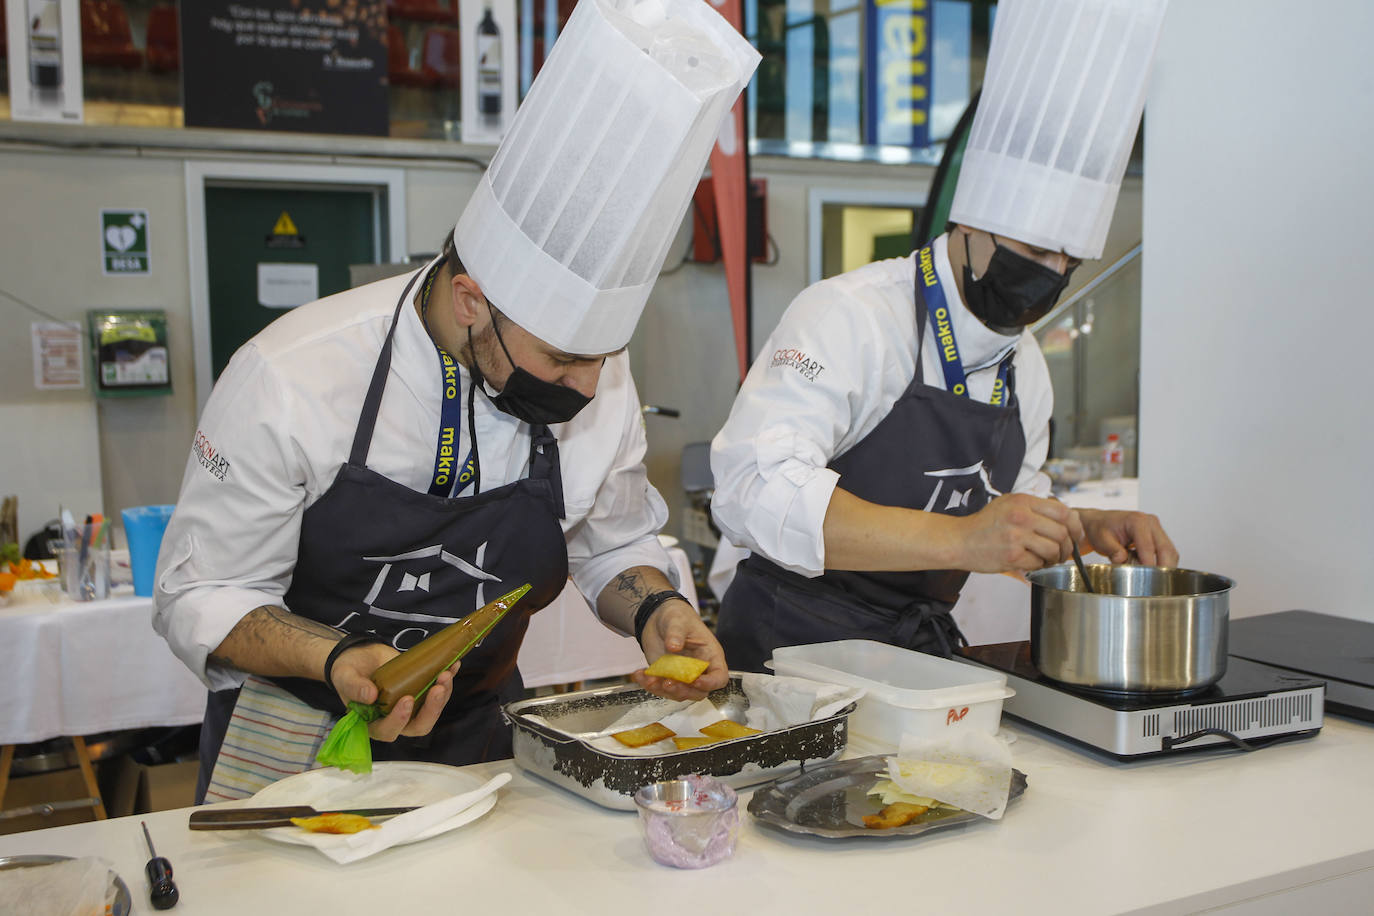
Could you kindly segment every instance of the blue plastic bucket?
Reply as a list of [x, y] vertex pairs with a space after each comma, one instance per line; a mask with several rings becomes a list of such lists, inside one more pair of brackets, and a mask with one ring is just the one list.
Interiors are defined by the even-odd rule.
[[126, 539], [128, 543], [131, 570], [135, 596], [151, 597], [153, 593], [157, 561], [164, 532], [175, 507], [171, 505], [156, 505], [123, 509], [122, 515]]

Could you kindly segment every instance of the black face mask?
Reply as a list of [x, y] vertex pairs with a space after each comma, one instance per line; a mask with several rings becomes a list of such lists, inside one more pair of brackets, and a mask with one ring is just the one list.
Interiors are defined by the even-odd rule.
[[[502, 349], [513, 368], [501, 392], [491, 399], [493, 404], [501, 411], [536, 426], [567, 422], [589, 404], [591, 399], [570, 387], [541, 380], [515, 364], [500, 334], [494, 312], [492, 315], [492, 328]], [[472, 329], [468, 329], [470, 348]], [[474, 347], [474, 368], [476, 360]], [[480, 368], [477, 372], [480, 381]]]
[[1075, 265], [1062, 274], [997, 243], [994, 235], [995, 251], [982, 277], [975, 280], [970, 265], [968, 235], [964, 234], [966, 261], [964, 268], [964, 298], [971, 312], [996, 333], [1016, 335], [1024, 328], [1044, 317], [1053, 307], [1068, 284]]

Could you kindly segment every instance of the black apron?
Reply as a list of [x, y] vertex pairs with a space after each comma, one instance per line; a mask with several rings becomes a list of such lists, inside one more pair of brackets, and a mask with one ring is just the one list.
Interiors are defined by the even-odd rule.
[[[500, 705], [524, 696], [516, 659], [531, 613], [554, 602], [568, 578], [566, 541], [559, 521], [564, 514], [557, 442], [546, 425], [532, 428], [529, 477], [478, 495], [451, 498], [415, 491], [365, 466], [391, 362], [392, 338], [419, 272], [405, 287], [374, 369], [349, 457], [324, 495], [304, 512], [295, 571], [283, 603], [290, 612], [346, 631], [372, 633], [401, 651], [528, 581], [533, 588], [463, 661], [453, 683], [453, 693], [434, 729], [428, 735], [372, 744], [374, 759], [426, 761], [462, 765], [511, 756], [511, 735], [501, 716]], [[228, 690], [210, 694], [201, 740], [201, 791], [202, 797], [240, 691]], [[337, 695], [321, 681], [295, 678], [270, 679], [310, 706], [339, 717], [345, 710]]]
[[[762, 671], [774, 648], [847, 639], [869, 639], [946, 657], [964, 640], [950, 613], [968, 574], [964, 571], [866, 572], [827, 570], [819, 577], [805, 578], [755, 553], [742, 562], [721, 603], [716, 631], [732, 670]], [[828, 465], [840, 475], [838, 486], [871, 503], [964, 516], [982, 509], [990, 499], [988, 480], [998, 494], [1011, 492], [1023, 460], [1026, 446], [1015, 390], [1014, 371], [1008, 374], [1008, 405], [994, 406], [923, 383], [922, 347], [928, 314], [920, 282], [915, 284], [917, 358], [914, 378], [879, 425], [847, 452]]]

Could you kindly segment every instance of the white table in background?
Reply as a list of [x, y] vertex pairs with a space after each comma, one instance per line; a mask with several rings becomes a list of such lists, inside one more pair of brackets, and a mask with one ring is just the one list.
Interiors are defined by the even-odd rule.
[[152, 914], [143, 868], [148, 856], [139, 822], [146, 820], [159, 854], [171, 860], [182, 898], [175, 912], [189, 916], [296, 913], [432, 913], [452, 911], [642, 916], [647, 912], [690, 909], [735, 914], [893, 914], [906, 910], [944, 914], [1088, 916], [1121, 913], [1173, 914], [1215, 909], [1246, 914], [1367, 914], [1374, 891], [1374, 798], [1368, 784], [1374, 727], [1330, 718], [1320, 736], [1255, 751], [1202, 751], [1125, 764], [1106, 761], [1027, 728], [1011, 726], [1013, 763], [1028, 776], [1028, 789], [999, 823], [984, 822], [918, 837], [831, 840], [780, 833], [760, 825], [745, 812], [735, 857], [702, 872], [655, 865], [645, 848], [635, 813], [605, 809], [501, 762], [466, 768], [476, 777], [514, 771], [493, 810], [467, 827], [341, 867], [310, 848], [280, 844], [249, 832], [189, 832], [187, 808], [0, 837], [0, 856], [23, 854], [98, 855], [108, 860], [131, 888], [135, 913]]
[[[554, 603], [533, 615], [518, 658], [518, 665], [526, 687], [567, 684], [582, 681], [623, 675], [644, 666], [646, 662], [638, 643], [601, 623], [574, 585], [570, 581]], [[679, 590], [695, 605], [697, 601], [689, 559], [681, 548], [670, 546], [667, 551], [680, 576]]]

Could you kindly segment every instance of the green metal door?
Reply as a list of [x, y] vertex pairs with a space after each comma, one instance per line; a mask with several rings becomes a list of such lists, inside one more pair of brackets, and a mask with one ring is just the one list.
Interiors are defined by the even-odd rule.
[[205, 187], [205, 201], [212, 377], [216, 379], [238, 347], [284, 313], [282, 308], [260, 305], [260, 265], [316, 265], [320, 298], [349, 288], [349, 264], [377, 263], [387, 258], [386, 208], [380, 205], [381, 192], [370, 189], [308, 189], [292, 186], [275, 187], [258, 185], [212, 185]]

